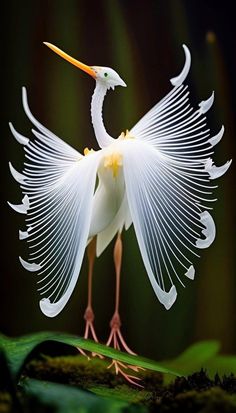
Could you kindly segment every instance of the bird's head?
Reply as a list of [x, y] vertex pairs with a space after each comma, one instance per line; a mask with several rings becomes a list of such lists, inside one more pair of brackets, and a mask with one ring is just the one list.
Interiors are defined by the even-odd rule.
[[89, 66], [75, 59], [67, 54], [57, 47], [49, 43], [45, 42], [43, 43], [60, 56], [75, 66], [79, 68], [91, 76], [95, 79], [97, 83], [104, 85], [108, 89], [112, 88], [113, 90], [117, 86], [121, 86], [125, 87], [126, 86], [125, 82], [121, 78], [116, 71], [108, 67], [94, 66]]
[[97, 82], [99, 82], [103, 84], [107, 87], [107, 89], [111, 88], [113, 89], [117, 86], [121, 86], [126, 87], [125, 83], [121, 78], [116, 71], [108, 67], [106, 67], [92, 66], [91, 69], [94, 70], [95, 74], [95, 78]]

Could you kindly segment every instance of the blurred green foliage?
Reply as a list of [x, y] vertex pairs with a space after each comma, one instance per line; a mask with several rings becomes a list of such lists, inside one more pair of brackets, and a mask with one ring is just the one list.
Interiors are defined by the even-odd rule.
[[[10, 0], [4, 3], [1, 26], [4, 30], [2, 88], [3, 92], [2, 123], [2, 219], [4, 243], [2, 253], [0, 317], [0, 330], [6, 334], [17, 335], [45, 329], [66, 331], [70, 333], [83, 334], [83, 314], [87, 298], [86, 275], [87, 267], [86, 260], [73, 296], [63, 313], [55, 319], [46, 319], [39, 311], [35, 277], [22, 270], [17, 259], [18, 255], [26, 256], [26, 249], [17, 239], [18, 228], [23, 228], [23, 219], [7, 209], [6, 200], [17, 203], [21, 198], [20, 192], [10, 176], [7, 163], [9, 158], [17, 169], [22, 170], [23, 149], [11, 138], [7, 124], [10, 119], [18, 130], [29, 136], [31, 126], [25, 118], [21, 102], [21, 86], [25, 85], [28, 90], [30, 107], [37, 118], [57, 134], [79, 150], [86, 146], [96, 147], [90, 116], [90, 101], [94, 85], [92, 81], [45, 48], [41, 42], [46, 41], [54, 43], [85, 63], [110, 66], [119, 72], [128, 85], [127, 89], [118, 89], [113, 93], [109, 93], [105, 102], [104, 117], [106, 127], [113, 136], [118, 136], [122, 130], [129, 128], [152, 106], [170, 90], [169, 79], [178, 73], [183, 63], [182, 43], [186, 43], [192, 52], [192, 68], [189, 78], [192, 101], [195, 105], [210, 95], [212, 88], [216, 93], [216, 102], [208, 117], [213, 135], [224, 122], [226, 129], [225, 135], [217, 150], [215, 162], [220, 164], [232, 157], [235, 149], [235, 92], [235, 81], [233, 76], [236, 58], [231, 56], [236, 37], [231, 24], [232, 15], [230, 7], [221, 7], [210, 1], [196, 1], [158, 0], [134, 1], [102, 0], [92, 3], [81, 0], [18, 2]], [[235, 189], [233, 167], [219, 182], [220, 187], [217, 191], [218, 202], [213, 213], [217, 228], [217, 238], [209, 250], [203, 251], [201, 260], [196, 263], [196, 281], [186, 283], [186, 289], [179, 288], [178, 301], [170, 311], [164, 310], [155, 297], [144, 270], [133, 229], [124, 235], [124, 258], [122, 276], [122, 296], [121, 307], [123, 331], [130, 346], [137, 352], [154, 359], [167, 358], [177, 354], [195, 339], [218, 339], [226, 352], [235, 349], [236, 294], [235, 275]], [[107, 339], [114, 302], [113, 295], [115, 280], [112, 258], [112, 245], [95, 264], [94, 301], [97, 333], [103, 342]]]

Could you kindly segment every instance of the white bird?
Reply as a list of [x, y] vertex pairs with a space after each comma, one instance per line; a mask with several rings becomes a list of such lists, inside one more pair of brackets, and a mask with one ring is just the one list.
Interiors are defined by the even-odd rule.
[[76, 284], [87, 245], [89, 260], [89, 282], [88, 305], [85, 315], [86, 325], [85, 337], [91, 332], [94, 339], [98, 340], [93, 325], [94, 316], [91, 302], [93, 264], [95, 256], [99, 256], [117, 233], [114, 254], [116, 273], [116, 303], [108, 344], [113, 343], [116, 348], [122, 347], [132, 353], [126, 344], [120, 330], [119, 303], [119, 288], [122, 248], [121, 233], [133, 224], [144, 265], [155, 294], [166, 309], [170, 309], [177, 297], [176, 283], [184, 284], [184, 278], [194, 279], [195, 272], [192, 260], [197, 255], [197, 250], [209, 247], [215, 238], [215, 224], [208, 210], [213, 209], [206, 204], [215, 200], [210, 197], [215, 186], [210, 185], [212, 180], [224, 174], [230, 166], [231, 160], [219, 167], [215, 166], [211, 158], [214, 146], [220, 141], [224, 132], [224, 126], [211, 138], [205, 114], [213, 104], [214, 93], [195, 109], [190, 105], [188, 87], [184, 83], [190, 68], [191, 60], [189, 49], [184, 45], [185, 63], [180, 75], [171, 79], [172, 90], [158, 103], [129, 131], [123, 132], [115, 139], [108, 134], [103, 123], [102, 110], [104, 97], [109, 89], [126, 85], [117, 73], [109, 67], [88, 66], [71, 57], [53, 45], [44, 43], [59, 55], [94, 78], [96, 85], [91, 104], [91, 114], [95, 135], [100, 149], [96, 151], [85, 149], [83, 155], [69, 146], [35, 119], [28, 106], [26, 91], [23, 87], [23, 105], [27, 116], [36, 129], [31, 129], [35, 139], [31, 140], [21, 135], [10, 125], [12, 133], [18, 142], [24, 146], [26, 160], [23, 173], [18, 173], [10, 163], [10, 169], [13, 176], [20, 185], [24, 196], [21, 205], [8, 204], [16, 211], [26, 215], [26, 228], [18, 235], [29, 242], [30, 256], [28, 263], [20, 257], [21, 264], [29, 271], [37, 272], [39, 290], [43, 297], [40, 301], [40, 308], [46, 316], [53, 317], [60, 313], [69, 300]]

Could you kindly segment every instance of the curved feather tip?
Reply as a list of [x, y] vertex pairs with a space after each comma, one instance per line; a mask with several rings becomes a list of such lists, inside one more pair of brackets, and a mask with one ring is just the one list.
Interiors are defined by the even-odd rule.
[[205, 227], [206, 228], [202, 230], [202, 234], [207, 238], [203, 239], [197, 239], [196, 244], [197, 247], [201, 249], [208, 248], [213, 242], [215, 238], [216, 232], [215, 224], [213, 219], [209, 213], [208, 211], [205, 211], [200, 214], [200, 221]]
[[20, 184], [23, 184], [25, 182], [26, 176], [20, 173], [15, 169], [11, 163], [10, 161], [9, 163], [9, 167], [11, 174], [16, 181], [17, 182]]
[[40, 264], [32, 263], [30, 263], [24, 260], [20, 257], [19, 258], [20, 262], [23, 267], [28, 271], [33, 272], [39, 271], [42, 268]]
[[160, 288], [158, 284], [156, 284], [154, 288], [154, 290], [159, 300], [164, 306], [168, 311], [172, 306], [176, 300], [177, 296], [177, 293], [176, 288], [173, 284], [172, 286], [168, 292], [164, 291]]
[[29, 235], [30, 227], [27, 231], [23, 231], [19, 230], [19, 239], [22, 240], [26, 239], [28, 238], [30, 234]]
[[42, 298], [44, 299], [40, 300], [39, 305], [42, 312], [42, 313], [48, 317], [52, 318], [58, 315], [61, 311], [65, 305], [66, 303], [62, 297], [60, 300], [52, 304], [49, 298]]
[[8, 201], [7, 202], [10, 207], [17, 212], [23, 214], [27, 214], [27, 212], [29, 208], [29, 199], [27, 195], [26, 194], [22, 200], [22, 204], [13, 204]]
[[206, 100], [205, 101], [201, 101], [199, 104], [199, 109], [200, 107], [199, 112], [202, 114], [204, 114], [210, 109], [214, 102], [214, 91], [213, 91], [210, 97]]
[[209, 157], [205, 163], [205, 170], [209, 175], [209, 179], [211, 180], [216, 179], [224, 175], [230, 166], [232, 162], [232, 159], [227, 161], [226, 163], [221, 166], [217, 167], [218, 166], [214, 165], [213, 160], [210, 158]]
[[183, 46], [183, 47], [185, 55], [185, 63], [183, 68], [181, 72], [178, 76], [175, 77], [170, 79], [171, 84], [176, 87], [182, 85], [186, 78], [189, 72], [191, 64], [191, 56], [190, 52], [188, 48], [184, 43]]
[[194, 269], [193, 265], [191, 265], [185, 274], [186, 277], [192, 280], [194, 280], [195, 274], [195, 267]]
[[17, 141], [19, 143], [25, 146], [29, 143], [29, 139], [25, 137], [16, 131], [11, 122], [9, 122], [9, 126], [12, 133], [12, 134]]
[[225, 128], [224, 130], [224, 126], [223, 124], [219, 132], [208, 140], [208, 141], [212, 148], [213, 147], [220, 142], [220, 141], [223, 136], [224, 132]]

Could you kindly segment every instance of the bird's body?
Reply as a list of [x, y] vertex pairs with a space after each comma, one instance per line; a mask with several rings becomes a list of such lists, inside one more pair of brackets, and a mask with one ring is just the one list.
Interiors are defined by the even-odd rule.
[[[110, 228], [113, 234], [109, 238], [108, 244], [117, 232], [123, 228], [125, 222], [127, 222], [131, 220], [125, 192], [125, 185], [123, 171], [123, 157], [122, 152], [123, 146], [123, 142], [114, 142], [108, 147], [101, 149], [99, 156], [101, 157], [98, 169], [98, 175], [99, 183], [94, 195], [93, 199], [92, 216], [89, 237], [90, 238], [97, 235], [97, 248], [99, 248], [97, 255], [99, 256], [102, 252], [100, 248], [100, 240], [104, 235], [105, 230], [107, 234]], [[112, 231], [112, 227], [114, 227], [114, 231]], [[103, 251], [106, 248], [102, 248]]]
[[[22, 264], [27, 270], [39, 273], [39, 291], [44, 297], [40, 302], [40, 307], [44, 314], [50, 317], [56, 316], [66, 305], [76, 285], [86, 247], [93, 240], [97, 239], [89, 254], [91, 265], [90, 284], [95, 251], [98, 257], [118, 233], [114, 254], [117, 282], [116, 309], [111, 323], [112, 331], [107, 344], [113, 339], [116, 347], [118, 336], [125, 349], [129, 350], [120, 334], [120, 322], [118, 310], [119, 284], [122, 248], [120, 235], [123, 229], [128, 229], [133, 224], [143, 261], [152, 286], [160, 302], [169, 310], [178, 296], [174, 279], [182, 284], [185, 278], [193, 279], [195, 272], [192, 262], [193, 255], [198, 256], [196, 251], [210, 246], [215, 237], [215, 224], [209, 212], [211, 208], [207, 203], [213, 201], [210, 196], [214, 187], [210, 181], [219, 177], [228, 169], [230, 161], [220, 167], [215, 166], [211, 158], [213, 148], [223, 136], [224, 128], [211, 138], [207, 124], [206, 113], [213, 104], [214, 95], [199, 104], [198, 109], [193, 109], [190, 103], [188, 90], [184, 83], [190, 67], [191, 57], [188, 49], [184, 44], [185, 64], [179, 76], [171, 79], [173, 89], [129, 131], [123, 132], [115, 139], [110, 136], [104, 126], [102, 112], [104, 98], [108, 90], [117, 86], [127, 86], [114, 70], [106, 67], [88, 66], [72, 58], [51, 44], [46, 44], [55, 52], [93, 77], [97, 81], [91, 104], [91, 116], [95, 134], [100, 149], [96, 151], [86, 148], [82, 155], [60, 139], [36, 120], [30, 112], [25, 89], [23, 89], [23, 103], [26, 114], [36, 129], [33, 133], [35, 137], [34, 142], [22, 136], [10, 125], [13, 135], [25, 147], [26, 159], [24, 173], [18, 173], [10, 163], [11, 174], [20, 183], [24, 196], [21, 206], [10, 204], [16, 211], [26, 215], [27, 231], [20, 231], [20, 239], [28, 239], [30, 248], [30, 262], [20, 259]], [[90, 288], [86, 316], [86, 337], [90, 327], [95, 340]]]

